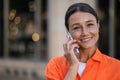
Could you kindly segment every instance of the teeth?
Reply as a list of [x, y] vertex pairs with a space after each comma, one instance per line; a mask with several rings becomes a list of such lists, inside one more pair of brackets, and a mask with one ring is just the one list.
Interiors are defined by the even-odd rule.
[[90, 40], [92, 38], [85, 38], [87, 39], [83, 39], [80, 41], [86, 42]]

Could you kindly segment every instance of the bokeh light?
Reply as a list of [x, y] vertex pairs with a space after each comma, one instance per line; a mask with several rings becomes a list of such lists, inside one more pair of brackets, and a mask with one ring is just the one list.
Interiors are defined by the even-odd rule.
[[9, 14], [9, 20], [13, 20], [16, 14], [16, 10], [14, 9], [12, 9]]
[[37, 41], [39, 41], [40, 37], [38, 33], [33, 33], [32, 36], [32, 40], [36, 42]]
[[21, 22], [21, 17], [17, 16], [19, 17], [15, 17], [14, 23], [16, 24], [20, 24]]

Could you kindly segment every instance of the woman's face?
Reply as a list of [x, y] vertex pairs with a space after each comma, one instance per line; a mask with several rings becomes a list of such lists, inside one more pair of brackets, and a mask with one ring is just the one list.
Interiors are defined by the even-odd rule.
[[99, 37], [99, 25], [96, 20], [95, 16], [92, 15], [92, 14], [85, 12], [76, 12], [72, 14], [69, 18], [68, 22], [69, 26], [68, 24], [71, 35], [72, 33], [73, 38], [77, 40], [79, 45], [81, 46], [79, 47], [86, 49], [84, 48], [88, 48], [95, 47]]

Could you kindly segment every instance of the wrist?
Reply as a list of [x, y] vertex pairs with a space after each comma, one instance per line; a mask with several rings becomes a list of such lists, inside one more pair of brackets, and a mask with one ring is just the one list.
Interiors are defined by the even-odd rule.
[[77, 63], [72, 64], [71, 63], [70, 68], [78, 69], [79, 65], [78, 61]]
[[69, 65], [71, 66], [79, 66], [79, 62], [74, 62]]

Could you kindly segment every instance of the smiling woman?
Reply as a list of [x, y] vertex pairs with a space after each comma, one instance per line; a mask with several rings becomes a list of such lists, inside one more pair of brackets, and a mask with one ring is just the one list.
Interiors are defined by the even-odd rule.
[[[50, 61], [46, 67], [45, 73], [46, 77], [47, 80], [86, 80], [120, 80], [120, 68], [119, 70], [120, 65], [120, 61], [118, 60], [103, 54], [104, 53], [101, 53], [96, 44], [99, 38], [99, 24], [98, 17], [96, 13], [92, 7], [85, 3], [76, 3], [72, 5], [68, 8], [68, 9], [65, 16], [65, 23], [66, 27], [71, 34], [73, 38], [73, 40], [72, 40], [67, 37], [67, 39], [65, 43], [63, 44], [64, 52], [64, 56], [57, 57], [50, 60]], [[78, 54], [73, 50], [76, 48], [78, 48], [80, 52]]]
[[92, 14], [84, 12], [78, 12], [74, 13], [74, 14], [70, 16], [68, 23], [69, 25], [69, 29], [74, 38], [74, 39], [78, 40], [78, 44], [79, 44], [81, 48], [88, 48], [94, 45], [95, 45], [98, 40], [99, 25], [96, 23], [96, 19], [95, 18]]

